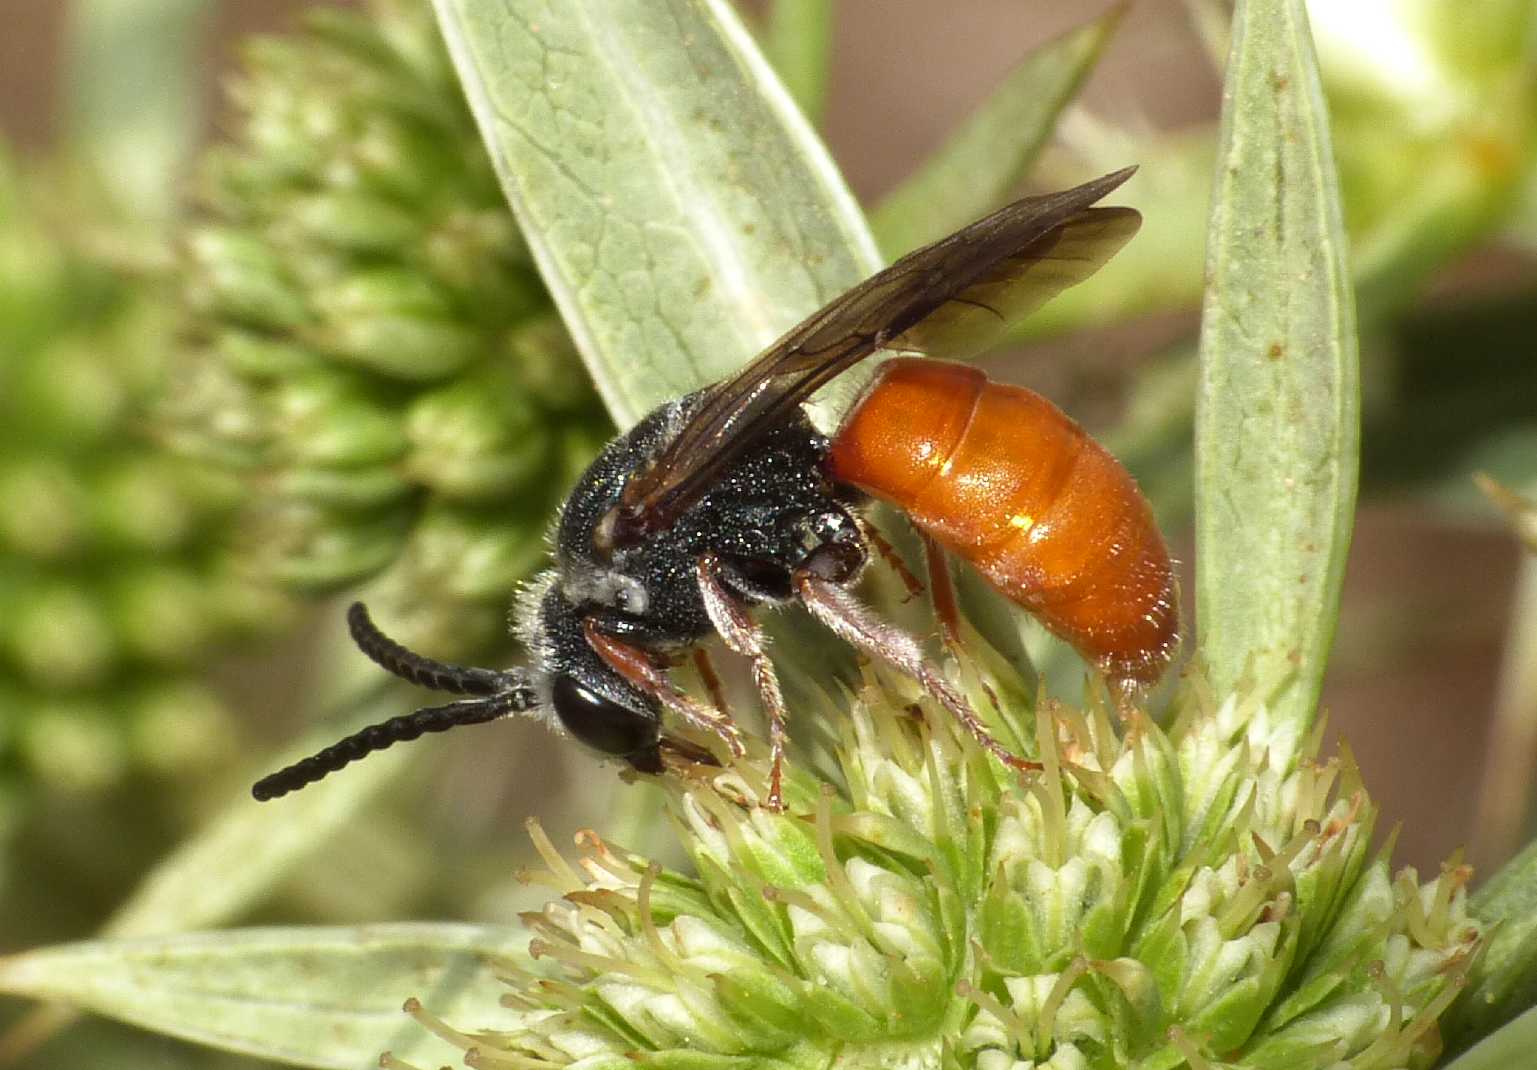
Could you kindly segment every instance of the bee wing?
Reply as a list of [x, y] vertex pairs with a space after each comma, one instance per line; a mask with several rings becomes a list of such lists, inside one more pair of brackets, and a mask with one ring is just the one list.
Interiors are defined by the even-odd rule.
[[666, 528], [707, 489], [738, 452], [843, 371], [884, 347], [947, 357], [971, 356], [999, 338], [1010, 322], [1092, 274], [1136, 232], [1141, 217], [1134, 209], [1090, 207], [1129, 178], [1136, 168], [1127, 168], [1063, 192], [1021, 199], [935, 243], [916, 250], [840, 296], [786, 333], [734, 376], [708, 389], [685, 423], [647, 468], [630, 477], [615, 525], [615, 538], [623, 543]]
[[1002, 257], [973, 283], [951, 297], [915, 325], [885, 343], [885, 348], [959, 359], [980, 355], [1002, 341], [1012, 324], [1030, 314], [1064, 290], [1089, 278], [1138, 232], [1141, 214], [1128, 207], [1091, 207], [1082, 210], [1031, 243]]

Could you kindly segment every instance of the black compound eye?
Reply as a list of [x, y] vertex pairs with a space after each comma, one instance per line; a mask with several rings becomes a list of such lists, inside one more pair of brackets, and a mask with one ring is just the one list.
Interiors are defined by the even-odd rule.
[[578, 681], [575, 677], [562, 674], [555, 678], [551, 696], [554, 709], [565, 728], [578, 740], [606, 754], [625, 756], [649, 749], [654, 750], [659, 736], [659, 722], [655, 717], [636, 711], [602, 696]]

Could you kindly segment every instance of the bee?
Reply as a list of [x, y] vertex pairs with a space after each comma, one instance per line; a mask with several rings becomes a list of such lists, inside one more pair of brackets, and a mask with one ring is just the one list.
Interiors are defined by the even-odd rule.
[[[878, 539], [860, 517], [872, 496], [901, 508], [929, 543], [957, 555], [1112, 679], [1132, 689], [1158, 679], [1179, 642], [1177, 595], [1167, 550], [1144, 497], [1123, 467], [1058, 408], [1027, 389], [992, 382], [973, 368], [936, 358], [970, 355], [999, 339], [1009, 323], [1095, 271], [1137, 232], [1141, 216], [1132, 208], [1095, 206], [1132, 174], [1130, 167], [1066, 191], [1022, 199], [895, 262], [797, 325], [731, 378], [659, 407], [606, 447], [572, 489], [554, 528], [554, 565], [525, 590], [513, 613], [530, 665], [503, 670], [447, 665], [414, 653], [382, 635], [360, 603], [349, 610], [350, 633], [363, 652], [386, 670], [421, 686], [465, 697], [373, 725], [255, 784], [255, 798], [270, 799], [298, 789], [373, 751], [429, 733], [524, 713], [544, 716], [577, 740], [644, 773], [661, 773], [674, 760], [712, 762], [710, 753], [664, 728], [663, 713], [719, 737], [734, 756], [744, 749], [730, 718], [672, 684], [666, 669], [711, 635], [748, 660], [766, 714], [772, 762], [767, 805], [780, 809], [787, 711], [754, 608], [795, 602], [857, 650], [910, 676], [989, 751], [1014, 769], [1036, 768], [997, 742], [966, 700], [931, 663], [918, 640], [866, 608], [852, 592]], [[831, 437], [814, 427], [801, 405], [836, 376], [881, 350], [912, 354], [887, 358]], [[949, 582], [943, 561], [930, 560], [930, 577]]]

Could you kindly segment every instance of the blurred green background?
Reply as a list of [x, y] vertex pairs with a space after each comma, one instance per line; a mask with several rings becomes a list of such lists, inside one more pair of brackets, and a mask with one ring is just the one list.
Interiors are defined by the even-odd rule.
[[[370, 669], [344, 642], [341, 593], [362, 588], [407, 640], [442, 656], [513, 656], [499, 640], [507, 592], [538, 560], [543, 519], [607, 429], [504, 213], [413, 2], [396, 3], [398, 55], [344, 20], [298, 46], [251, 45], [253, 34], [298, 34], [307, 1], [0, 3], [0, 479], [0, 951], [85, 937], [102, 927], [162, 855], [227, 807], [311, 721], [344, 708]], [[1362, 287], [1365, 414], [1362, 502], [1325, 702], [1331, 735], [1349, 741], [1387, 818], [1404, 823], [1397, 858], [1428, 873], [1461, 844], [1487, 872], [1528, 837], [1532, 747], [1519, 725], [1537, 716], [1537, 594], [1510, 525], [1470, 482], [1480, 468], [1520, 490], [1537, 490], [1537, 196], [1532, 177], [1532, 4], [1483, 4], [1460, 36], [1417, 45], [1444, 68], [1383, 65], [1393, 40], [1366, 26], [1318, 25]], [[1153, 498], [1187, 567], [1189, 391], [1185, 352], [1196, 321], [1205, 196], [1219, 85], [1198, 4], [1146, 0], [1128, 9], [1031, 179], [1045, 187], [1135, 161], [1145, 167], [1134, 196], [1150, 224], [1116, 270], [1047, 313], [1020, 349], [988, 358], [990, 372], [1045, 392], [1122, 452]], [[648, 799], [533, 722], [434, 739], [342, 831], [231, 922], [456, 917], [505, 920], [540, 896], [513, 880], [527, 849], [521, 819], [536, 813], [557, 841], [619, 808], [635, 847], [648, 847]], [[1079, 25], [1085, 14], [1044, 0], [982, 0], [962, 5], [843, 0], [835, 5], [823, 133], [859, 200], [874, 207], [945, 140], [1028, 51]], [[16, 1065], [255, 1066], [98, 1022], [82, 1022], [35, 1048], [25, 1030], [0, 1041]], [[394, 362], [411, 345], [445, 364], [427, 376]], [[8, 1003], [0, 1027], [37, 1020]], [[1446, 15], [1455, 4], [1399, 5]]]

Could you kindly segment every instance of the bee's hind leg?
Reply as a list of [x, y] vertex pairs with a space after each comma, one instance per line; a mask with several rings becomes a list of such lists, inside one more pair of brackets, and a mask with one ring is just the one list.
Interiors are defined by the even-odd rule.
[[924, 532], [922, 539], [931, 595], [931, 600], [944, 642], [953, 651], [960, 647], [960, 614], [954, 580], [943, 550], [931, 536]]
[[952, 686], [926, 658], [920, 644], [903, 630], [872, 612], [845, 588], [800, 571], [793, 579], [799, 600], [816, 619], [865, 655], [883, 661], [914, 680], [987, 750], [1007, 766], [1020, 772], [1041, 770], [1041, 764], [1016, 755], [995, 738], [964, 696]]
[[923, 593], [923, 585], [908, 567], [901, 555], [868, 519], [860, 517], [858, 521], [862, 533], [869, 544], [894, 572], [907, 590], [907, 597], [903, 599], [904, 603]]

